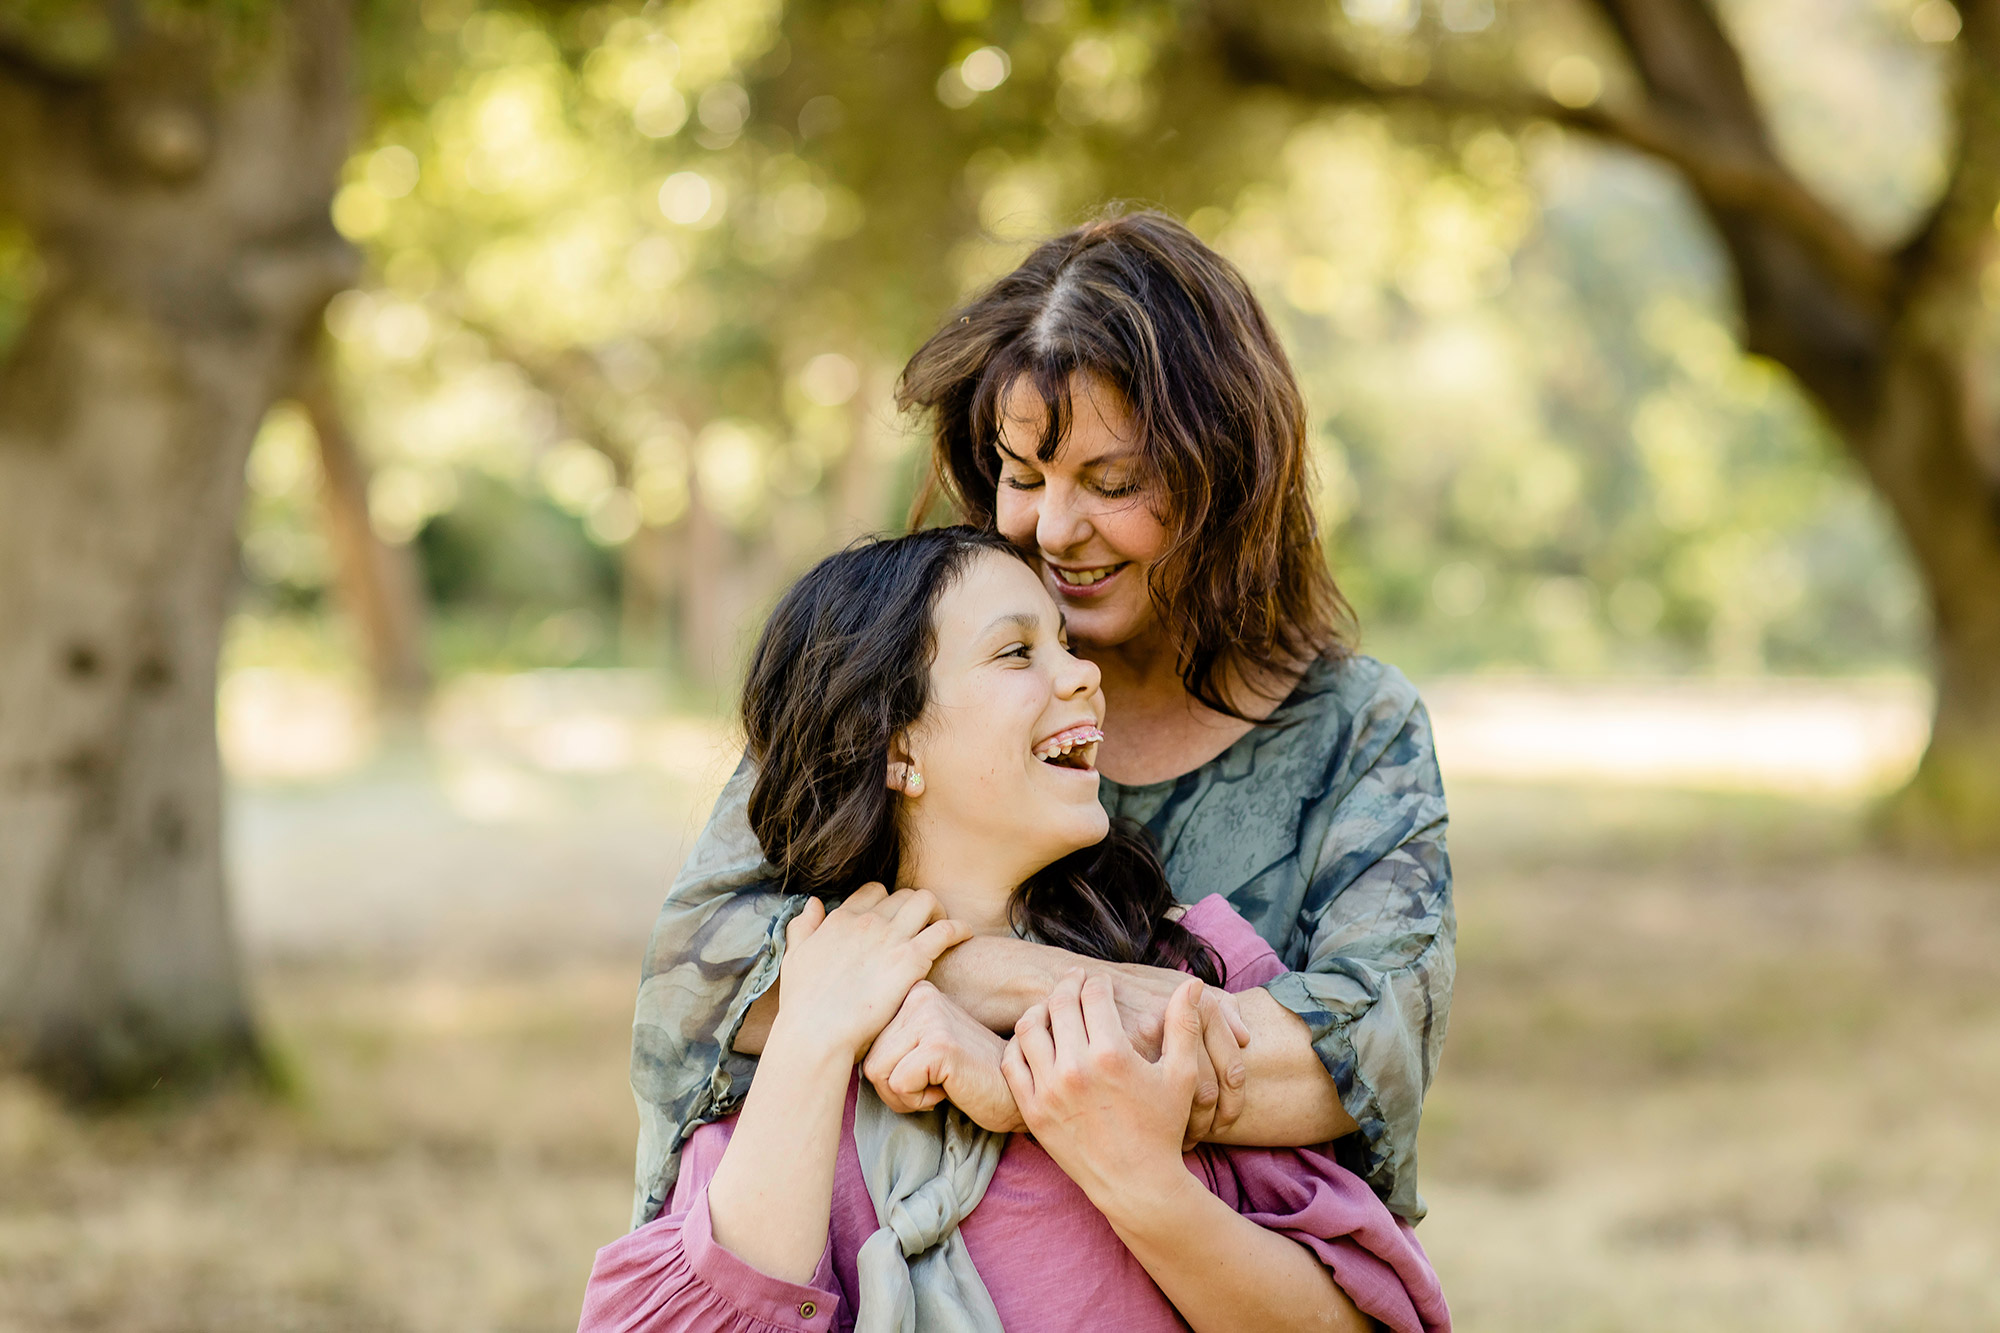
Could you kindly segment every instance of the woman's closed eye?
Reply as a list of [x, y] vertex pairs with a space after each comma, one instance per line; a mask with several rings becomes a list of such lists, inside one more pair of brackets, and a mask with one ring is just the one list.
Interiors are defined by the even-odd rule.
[[1038, 489], [1043, 485], [1041, 477], [1030, 474], [1004, 474], [1002, 480], [1009, 488], [1021, 491], [1028, 491]]

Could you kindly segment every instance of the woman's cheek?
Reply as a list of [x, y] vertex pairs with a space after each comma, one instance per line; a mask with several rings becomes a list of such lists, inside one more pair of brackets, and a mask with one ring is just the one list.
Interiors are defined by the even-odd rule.
[[1012, 490], [1003, 484], [996, 495], [995, 510], [995, 526], [997, 531], [1010, 542], [1027, 550], [1035, 550], [1038, 514], [1034, 499], [1029, 495]]

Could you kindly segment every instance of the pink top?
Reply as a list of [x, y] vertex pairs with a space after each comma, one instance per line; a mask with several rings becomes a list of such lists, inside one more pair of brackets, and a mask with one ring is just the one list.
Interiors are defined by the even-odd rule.
[[[827, 1250], [809, 1286], [777, 1280], [748, 1265], [713, 1239], [706, 1190], [730, 1138], [734, 1117], [701, 1127], [688, 1139], [673, 1198], [658, 1219], [599, 1250], [585, 1295], [579, 1333], [770, 1333], [822, 1333], [854, 1327], [857, 1251], [878, 1226], [851, 1136], [857, 1084], [850, 1084], [835, 1179]], [[983, 1199], [959, 1227], [967, 1249], [1009, 1333], [1083, 1329], [1166, 1333], [1188, 1327], [1081, 1189], [1027, 1135], [1012, 1134]], [[1449, 1333], [1450, 1319], [1437, 1278], [1408, 1224], [1395, 1217], [1360, 1179], [1317, 1150], [1202, 1146], [1185, 1158], [1189, 1170], [1240, 1214], [1311, 1247], [1360, 1309], [1398, 1333]], [[1212, 945], [1224, 961], [1231, 992], [1263, 984], [1284, 971], [1274, 952], [1219, 894], [1189, 908], [1183, 922]]]

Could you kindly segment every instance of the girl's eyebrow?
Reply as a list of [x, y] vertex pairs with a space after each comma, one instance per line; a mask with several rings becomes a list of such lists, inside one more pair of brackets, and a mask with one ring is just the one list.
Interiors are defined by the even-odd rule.
[[[1000, 626], [1010, 626], [1022, 633], [1031, 635], [1040, 629], [1043, 623], [1038, 615], [1026, 612], [1015, 612], [996, 617], [982, 632], [982, 637]], [[1058, 634], [1065, 633], [1067, 629], [1066, 616], [1058, 609]]]

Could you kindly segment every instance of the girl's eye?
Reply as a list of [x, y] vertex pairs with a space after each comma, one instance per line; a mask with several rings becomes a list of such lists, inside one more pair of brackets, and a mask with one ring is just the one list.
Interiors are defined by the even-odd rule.
[[1001, 655], [1005, 657], [1016, 657], [1022, 660], [1030, 660], [1032, 656], [1032, 648], [1026, 644], [1017, 644]]

